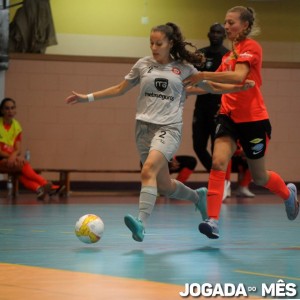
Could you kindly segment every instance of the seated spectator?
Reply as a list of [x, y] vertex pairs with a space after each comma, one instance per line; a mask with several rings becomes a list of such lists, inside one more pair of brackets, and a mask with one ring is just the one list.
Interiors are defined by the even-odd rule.
[[4, 98], [0, 105], [0, 173], [19, 174], [19, 180], [24, 186], [26, 188], [35, 192], [37, 196], [37, 199], [43, 201], [47, 195], [52, 196], [62, 191], [63, 187], [57, 185], [53, 185], [52, 182], [48, 181], [34, 171], [28, 161], [25, 160], [21, 155], [22, 128], [19, 122], [15, 119], [16, 111], [16, 102], [10, 98]]

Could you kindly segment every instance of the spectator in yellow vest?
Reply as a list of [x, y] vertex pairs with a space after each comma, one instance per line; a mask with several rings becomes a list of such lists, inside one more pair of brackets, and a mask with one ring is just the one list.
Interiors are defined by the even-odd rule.
[[0, 105], [0, 172], [3, 173], [13, 174], [14, 173], [19, 174], [19, 181], [28, 189], [36, 192], [38, 200], [44, 200], [47, 194], [51, 196], [61, 191], [62, 187], [53, 184], [45, 179], [34, 171], [28, 161], [25, 160], [21, 155], [22, 128], [19, 122], [15, 119], [16, 111], [16, 102], [10, 98], [4, 98]]

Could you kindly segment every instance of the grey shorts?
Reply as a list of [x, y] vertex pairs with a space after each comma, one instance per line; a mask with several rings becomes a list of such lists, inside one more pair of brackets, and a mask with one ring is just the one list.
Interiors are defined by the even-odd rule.
[[144, 163], [148, 155], [151, 150], [156, 150], [161, 152], [166, 158], [169, 162], [173, 157], [179, 148], [181, 141], [182, 127], [182, 123], [175, 124], [169, 125], [160, 125], [144, 122], [137, 119], [135, 128], [136, 142], [137, 148], [139, 153], [141, 162]]

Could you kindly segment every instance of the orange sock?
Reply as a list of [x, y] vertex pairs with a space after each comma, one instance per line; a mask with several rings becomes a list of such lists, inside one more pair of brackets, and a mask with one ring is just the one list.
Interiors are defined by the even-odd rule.
[[285, 200], [289, 198], [290, 194], [290, 193], [285, 183], [281, 177], [276, 173], [272, 171], [268, 171], [269, 176], [269, 180], [265, 186], [263, 187], [265, 187], [271, 191], [273, 193]]
[[250, 172], [249, 169], [245, 169], [247, 170], [244, 170], [243, 178], [239, 184], [239, 185], [244, 187], [248, 187], [252, 180], [252, 177]]
[[42, 186], [46, 184], [48, 182], [44, 178], [36, 173], [32, 168], [29, 163], [25, 163], [22, 169], [22, 175], [23, 175], [28, 179], [32, 181], [34, 181], [40, 185], [38, 186]]
[[232, 160], [230, 160], [227, 167], [225, 178], [225, 180], [230, 181], [231, 174], [232, 164]]
[[210, 218], [219, 219], [220, 209], [221, 211], [222, 199], [224, 191], [224, 184], [226, 173], [227, 172], [215, 170], [212, 169], [209, 176], [208, 188], [207, 201], [207, 205], [208, 215]]
[[183, 168], [179, 173], [176, 179], [181, 182], [184, 183], [189, 177], [193, 172], [194, 171], [188, 168]]
[[35, 192], [41, 185], [36, 182], [29, 179], [25, 176], [24, 175], [20, 175], [19, 177], [19, 181], [24, 185], [24, 187], [30, 190]]

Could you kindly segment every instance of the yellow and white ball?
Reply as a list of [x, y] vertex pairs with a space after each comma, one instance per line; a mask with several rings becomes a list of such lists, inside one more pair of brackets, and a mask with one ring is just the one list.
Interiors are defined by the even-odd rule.
[[104, 224], [102, 220], [99, 216], [92, 214], [86, 214], [79, 218], [80, 219], [76, 222], [75, 229], [75, 233], [79, 240], [85, 243], [89, 244], [98, 242], [101, 238], [103, 234], [104, 230]]

